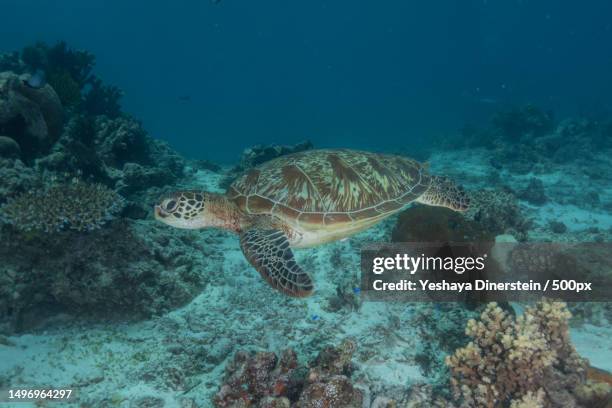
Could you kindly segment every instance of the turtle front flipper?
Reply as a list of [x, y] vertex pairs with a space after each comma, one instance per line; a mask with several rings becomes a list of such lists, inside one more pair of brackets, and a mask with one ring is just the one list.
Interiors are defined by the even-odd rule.
[[426, 205], [447, 207], [455, 211], [463, 212], [469, 210], [470, 200], [468, 194], [464, 191], [462, 187], [458, 186], [452, 181], [446, 177], [432, 176], [430, 185], [427, 191], [420, 196], [416, 201]]
[[254, 227], [243, 232], [240, 236], [241, 249], [249, 262], [265, 279], [272, 287], [292, 297], [307, 297], [313, 293], [313, 283], [311, 277], [305, 272], [300, 267], [295, 261], [294, 256], [289, 246], [288, 238], [283, 231], [276, 229]]

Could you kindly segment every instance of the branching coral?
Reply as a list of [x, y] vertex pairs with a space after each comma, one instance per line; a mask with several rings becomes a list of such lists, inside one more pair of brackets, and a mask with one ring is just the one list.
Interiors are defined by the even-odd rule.
[[83, 232], [97, 229], [110, 220], [123, 208], [124, 202], [123, 198], [113, 191], [99, 184], [90, 184], [78, 181], [69, 183], [57, 184], [44, 189], [25, 192], [10, 200], [2, 207], [1, 218], [8, 223], [23, 231], [36, 231], [51, 233], [69, 229]]
[[513, 400], [510, 405], [510, 408], [544, 408], [545, 393], [541, 388], [536, 392], [529, 392], [519, 400]]
[[[489, 304], [478, 321], [473, 319], [468, 322], [466, 334], [473, 339], [468, 345], [457, 350], [454, 355], [448, 357], [446, 362], [451, 371], [451, 384], [455, 398], [462, 401], [463, 407], [503, 407], [515, 401], [514, 407], [548, 407], [555, 406], [559, 399], [572, 400], [574, 389], [585, 382], [587, 362], [579, 357], [569, 339], [568, 321], [571, 315], [564, 303], [545, 300], [532, 307], [528, 308], [522, 316], [515, 319], [498, 307], [496, 303]], [[540, 389], [544, 389], [546, 393], [545, 397], [539, 398]], [[540, 398], [544, 403], [536, 405]], [[568, 406], [581, 406], [577, 403]]]

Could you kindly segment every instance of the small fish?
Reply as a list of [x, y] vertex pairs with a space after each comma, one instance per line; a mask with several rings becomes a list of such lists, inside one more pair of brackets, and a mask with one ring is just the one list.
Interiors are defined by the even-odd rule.
[[190, 102], [191, 100], [191, 96], [189, 95], [182, 95], [184, 96], [179, 96], [179, 101], [184, 102]]
[[316, 321], [320, 319], [321, 318], [317, 315], [315, 314], [311, 316], [311, 319], [314, 321]]
[[358, 295], [360, 294], [361, 290], [362, 289], [358, 287], [354, 287], [353, 290], [354, 293]]
[[26, 81], [25, 82], [26, 85], [32, 88], [37, 89], [43, 88], [46, 84], [46, 80], [45, 73], [42, 69], [37, 69], [33, 75]]

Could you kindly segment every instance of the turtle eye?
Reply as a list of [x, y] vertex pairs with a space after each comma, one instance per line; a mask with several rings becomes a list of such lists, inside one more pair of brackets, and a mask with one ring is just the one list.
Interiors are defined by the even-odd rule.
[[165, 207], [164, 205], [166, 211], [173, 211], [175, 208], [177, 204], [176, 200], [170, 200], [165, 203]]

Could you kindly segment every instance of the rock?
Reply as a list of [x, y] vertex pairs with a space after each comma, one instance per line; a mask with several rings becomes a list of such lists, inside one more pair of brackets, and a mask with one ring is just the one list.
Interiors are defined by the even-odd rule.
[[129, 194], [139, 190], [143, 190], [155, 186], [160, 186], [172, 181], [172, 178], [170, 178], [168, 172], [165, 172], [162, 168], [150, 166], [145, 166], [135, 163], [126, 163], [123, 167], [123, 171], [121, 179], [116, 183], [116, 187], [119, 192], [125, 195], [129, 195]]
[[2, 72], [0, 76], [0, 133], [13, 138], [19, 145], [25, 159], [30, 160], [49, 149], [60, 136], [63, 122], [63, 109], [58, 96], [50, 85], [37, 89], [27, 86], [22, 78], [11, 72]]
[[501, 111], [496, 114], [492, 121], [494, 127], [502, 134], [505, 139], [515, 143], [520, 141], [525, 138], [530, 138], [542, 136], [553, 129], [554, 121], [551, 113], [543, 111], [532, 105], [526, 105], [521, 107], [516, 107], [505, 111]]
[[316, 382], [307, 386], [301, 395], [296, 407], [299, 408], [314, 408], [323, 407], [348, 408], [363, 407], [363, 398], [360, 391], [353, 386], [347, 377], [338, 375], [330, 378], [323, 382]]
[[119, 167], [128, 162], [135, 162], [143, 164], [150, 164], [148, 140], [146, 132], [137, 121], [130, 118], [123, 118], [109, 119], [105, 117], [98, 117], [94, 125], [95, 127], [95, 138], [97, 146], [97, 151], [103, 162], [114, 167]]
[[36, 184], [37, 180], [35, 172], [24, 164], [20, 159], [8, 159], [0, 158], [0, 204], [4, 203], [7, 199], [27, 190], [31, 188]]
[[154, 396], [143, 396], [136, 399], [129, 403], [130, 408], [162, 408], [166, 405], [162, 398]]
[[281, 156], [302, 151], [308, 150], [313, 148], [313, 143], [306, 141], [295, 145], [270, 145], [266, 146], [258, 145], [245, 149], [242, 154], [240, 162], [237, 166], [233, 167], [221, 181], [218, 187], [225, 189], [230, 186], [233, 181], [242, 173], [248, 169]]
[[420, 205], [411, 207], [401, 213], [395, 226], [392, 233], [392, 241], [397, 242], [487, 242], [493, 242], [494, 236], [487, 228], [478, 222], [465, 217], [461, 214], [445, 208]]
[[290, 407], [303, 408], [328, 407], [347, 408], [362, 407], [363, 400], [362, 392], [354, 387], [349, 378], [352, 355], [356, 344], [351, 341], [344, 341], [339, 348], [328, 347], [313, 361], [309, 364], [310, 368], [307, 376], [305, 368], [299, 366], [296, 353], [290, 349], [284, 350], [278, 358], [273, 352], [260, 352], [253, 354], [242, 351], [236, 353], [232, 362], [227, 365], [225, 378], [213, 401], [215, 407], [232, 408], [252, 406], [263, 408], [286, 408]]
[[383, 396], [379, 396], [375, 398], [370, 407], [371, 408], [395, 408], [397, 407], [397, 403], [393, 400], [389, 398]]
[[527, 201], [532, 204], [540, 206], [546, 203], [548, 199], [545, 193], [543, 182], [539, 179], [535, 178], [531, 178], [529, 183], [527, 187], [519, 194], [519, 198]]
[[184, 231], [161, 228], [153, 221], [139, 221], [117, 220], [97, 230], [86, 233], [73, 231], [51, 234], [22, 234], [6, 228], [0, 229], [0, 258], [2, 262], [0, 269], [0, 323], [9, 321], [14, 332], [37, 327], [45, 316], [62, 313], [79, 314], [94, 317], [139, 319], [162, 313], [184, 304], [193, 299], [207, 284], [210, 273], [200, 254], [202, 250], [198, 243], [183, 238], [190, 234]]
[[281, 156], [289, 154], [312, 149], [313, 145], [309, 140], [295, 145], [267, 145], [269, 146], [258, 145], [248, 148], [243, 151], [239, 166], [244, 170]]
[[21, 154], [21, 151], [19, 146], [15, 140], [9, 137], [4, 136], [0, 136], [0, 157], [9, 158], [19, 158]]
[[229, 354], [232, 350], [233, 346], [232, 342], [226, 338], [222, 338], [215, 342], [213, 346], [209, 348], [206, 361], [211, 364], [217, 365], [224, 361]]
[[221, 166], [215, 163], [208, 160], [201, 159], [199, 160], [195, 160], [194, 163], [195, 167], [199, 169], [206, 170], [216, 173], [220, 172], [223, 168]]
[[130, 118], [116, 118], [76, 116], [69, 120], [61, 137], [49, 154], [36, 160], [36, 167], [41, 170], [61, 173], [80, 174], [84, 178], [113, 187], [127, 198], [142, 203], [141, 197], [129, 197], [135, 194], [172, 183], [184, 176], [185, 160], [181, 157], [164, 142], [150, 138], [138, 122]]
[[505, 234], [509, 233], [513, 235], [520, 241], [526, 240], [529, 222], [522, 214], [517, 199], [511, 192], [503, 190], [493, 190], [485, 189], [477, 191], [470, 192], [471, 201], [469, 210], [465, 214], [465, 218], [475, 221], [483, 227], [488, 232], [495, 236], [501, 234]]
[[502, 270], [507, 271], [509, 270], [508, 262], [510, 254], [514, 248], [519, 244], [515, 237], [509, 234], [503, 234], [495, 237], [495, 243], [491, 251], [491, 256], [500, 266]]
[[566, 232], [567, 232], [567, 227], [563, 222], [557, 221], [550, 221], [549, 226], [552, 232], [556, 233], [557, 234], [562, 234]]

